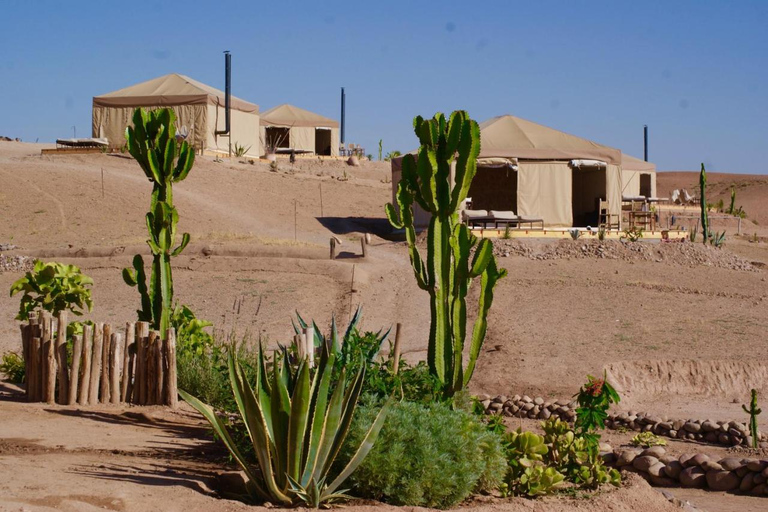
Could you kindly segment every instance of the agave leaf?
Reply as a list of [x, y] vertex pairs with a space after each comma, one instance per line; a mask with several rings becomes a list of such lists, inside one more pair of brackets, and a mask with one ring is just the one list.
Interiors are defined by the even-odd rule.
[[307, 425], [309, 421], [312, 392], [310, 384], [310, 373], [308, 361], [302, 361], [298, 371], [298, 375], [291, 401], [290, 415], [288, 425], [287, 450], [287, 466], [286, 470], [289, 477], [296, 479], [301, 478], [301, 463], [303, 456], [304, 442]]
[[[322, 374], [319, 369], [314, 379], [320, 378], [313, 401], [312, 420], [310, 431], [308, 438], [307, 454], [304, 471], [301, 477], [301, 485], [307, 485], [314, 474], [318, 453], [320, 449], [328, 402], [328, 396], [331, 378], [335, 361], [335, 355], [330, 353], [327, 363], [322, 368]], [[337, 383], [338, 388], [344, 384]]]

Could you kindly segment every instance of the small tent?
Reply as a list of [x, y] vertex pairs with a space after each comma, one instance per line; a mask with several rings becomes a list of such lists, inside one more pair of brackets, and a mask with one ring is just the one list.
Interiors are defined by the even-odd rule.
[[647, 198], [652, 197], [656, 197], [656, 165], [652, 163], [622, 153], [622, 196], [626, 198], [633, 198], [641, 196]]
[[264, 151], [270, 151], [307, 153], [325, 156], [338, 156], [339, 144], [339, 125], [337, 121], [289, 104], [283, 104], [272, 108], [262, 114], [260, 120], [260, 137]]
[[92, 133], [94, 137], [107, 137], [110, 147], [122, 147], [125, 143], [125, 129], [131, 122], [134, 110], [138, 107], [153, 109], [171, 107], [177, 116], [177, 131], [186, 129], [188, 142], [198, 151], [228, 152], [230, 142], [248, 148], [247, 155], [258, 156], [261, 151], [258, 138], [259, 128], [259, 106], [232, 96], [230, 114], [230, 137], [218, 135], [214, 132], [225, 130], [225, 93], [219, 90], [180, 74], [169, 74], [93, 98]]
[[[468, 195], [472, 200], [472, 209], [512, 211], [526, 218], [541, 218], [547, 227], [597, 226], [599, 200], [608, 201], [611, 213], [619, 215], [621, 210], [621, 151], [510, 115], [503, 115], [481, 123], [481, 150], [478, 160], [478, 169]], [[400, 158], [393, 162], [392, 184], [395, 189], [400, 179]], [[414, 214], [417, 225], [424, 226], [428, 221], [427, 214], [416, 207]]]

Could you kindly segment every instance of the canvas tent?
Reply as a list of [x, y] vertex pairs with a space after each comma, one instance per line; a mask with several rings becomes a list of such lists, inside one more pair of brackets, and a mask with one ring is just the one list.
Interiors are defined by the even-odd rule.
[[[230, 140], [228, 136], [217, 136], [214, 132], [225, 130], [225, 97], [224, 92], [180, 74], [169, 74], [93, 98], [93, 108], [92, 131], [93, 137], [107, 137], [110, 147], [122, 147], [125, 142], [125, 129], [131, 122], [133, 111], [138, 107], [151, 109], [171, 107], [177, 116], [177, 129], [181, 131], [185, 127], [188, 134], [187, 140], [197, 150], [228, 152]], [[259, 134], [259, 106], [231, 96], [230, 125], [231, 141], [233, 148], [236, 143], [249, 149], [246, 154], [253, 156], [260, 155]]]
[[[546, 227], [596, 226], [599, 199], [608, 201], [611, 213], [620, 214], [622, 177], [621, 170], [621, 151], [510, 115], [503, 115], [481, 123], [481, 151], [478, 161], [478, 171], [469, 192], [473, 209], [496, 210], [511, 210], [524, 217], [542, 218]], [[400, 181], [400, 159], [393, 161], [393, 188]], [[425, 212], [415, 208], [416, 225], [423, 226], [429, 221]]]
[[298, 107], [286, 103], [272, 108], [262, 114], [260, 120], [260, 138], [265, 151], [270, 147], [275, 146], [279, 149], [287, 152], [292, 149], [301, 152], [327, 156], [338, 156], [339, 140], [338, 122], [331, 119]]
[[630, 198], [639, 196], [650, 197], [656, 197], [656, 165], [652, 163], [622, 153], [622, 196]]

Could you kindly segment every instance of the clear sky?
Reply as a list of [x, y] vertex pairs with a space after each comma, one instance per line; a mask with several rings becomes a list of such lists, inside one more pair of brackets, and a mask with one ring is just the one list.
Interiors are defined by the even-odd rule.
[[223, 90], [223, 49], [233, 53], [233, 94], [267, 108], [286, 102], [338, 119], [340, 86], [347, 89], [347, 142], [359, 143], [375, 156], [380, 137], [386, 150], [412, 150], [417, 144], [411, 129], [412, 117], [463, 108], [478, 121], [508, 113], [606, 144], [642, 158], [642, 126], [650, 125], [650, 158], [662, 170], [696, 169], [703, 160], [710, 170], [768, 174], [768, 1], [498, 1], [349, 1], [149, 2], [0, 0], [0, 135], [45, 141], [71, 136], [76, 125], [78, 136], [90, 136], [91, 97], [176, 71]]

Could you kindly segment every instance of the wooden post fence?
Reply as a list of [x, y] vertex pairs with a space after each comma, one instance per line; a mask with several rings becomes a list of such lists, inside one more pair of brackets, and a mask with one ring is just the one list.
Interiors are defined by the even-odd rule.
[[116, 329], [109, 323], [84, 324], [81, 334], [73, 334], [71, 364], [68, 360], [67, 336], [68, 316], [64, 311], [55, 318], [48, 312], [37, 311], [31, 314], [28, 322], [20, 326], [26, 378], [26, 397], [29, 402], [57, 403], [61, 405], [94, 405], [100, 403], [177, 406], [176, 331], [170, 327], [163, 337], [158, 331], [150, 331], [147, 322], [127, 322], [124, 329]]

